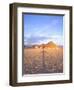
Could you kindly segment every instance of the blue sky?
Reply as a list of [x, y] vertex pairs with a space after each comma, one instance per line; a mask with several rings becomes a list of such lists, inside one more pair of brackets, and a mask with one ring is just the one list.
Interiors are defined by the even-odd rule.
[[51, 41], [52, 41], [58, 45], [63, 45], [63, 16], [55, 15], [42, 15], [28, 14], [24, 14], [24, 44], [27, 45], [41, 44], [44, 43], [45, 44]]

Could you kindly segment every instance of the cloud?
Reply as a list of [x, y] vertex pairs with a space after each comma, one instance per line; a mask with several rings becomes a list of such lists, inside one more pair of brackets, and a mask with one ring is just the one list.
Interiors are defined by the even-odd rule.
[[[39, 44], [40, 42], [48, 39], [48, 37], [40, 36], [32, 36], [28, 38], [26, 36], [24, 40], [26, 43], [27, 41], [27, 44]], [[26, 39], [27, 40], [25, 40], [25, 39]]]
[[31, 35], [33, 36], [25, 37], [24, 38], [24, 43], [27, 45], [40, 44], [45, 43], [49, 43], [47, 42], [52, 41], [59, 45], [63, 45], [63, 37], [58, 35], [52, 36], [41, 36], [37, 35], [39, 36]]

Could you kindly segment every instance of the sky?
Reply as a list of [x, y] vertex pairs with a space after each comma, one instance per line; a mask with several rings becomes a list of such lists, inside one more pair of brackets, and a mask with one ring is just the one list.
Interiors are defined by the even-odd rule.
[[59, 45], [63, 45], [63, 16], [61, 15], [62, 16], [58, 15], [44, 15], [30, 14], [24, 14], [24, 45], [30, 45], [41, 44], [45, 44], [51, 41], [52, 41], [56, 44]]

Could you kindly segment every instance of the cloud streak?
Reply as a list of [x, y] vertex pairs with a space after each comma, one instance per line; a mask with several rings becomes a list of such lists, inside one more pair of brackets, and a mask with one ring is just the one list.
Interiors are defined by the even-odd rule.
[[26, 45], [30, 44], [31, 45], [44, 43], [49, 43], [47, 42], [52, 41], [59, 45], [59, 44], [62, 45], [63, 43], [63, 39], [62, 41], [63, 37], [59, 36], [31, 36], [29, 37], [23, 37], [25, 38], [24, 41]]

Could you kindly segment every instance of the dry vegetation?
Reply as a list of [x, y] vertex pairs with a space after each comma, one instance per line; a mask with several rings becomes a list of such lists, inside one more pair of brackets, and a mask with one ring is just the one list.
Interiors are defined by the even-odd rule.
[[43, 49], [39, 48], [25, 48], [24, 51], [24, 59], [23, 70], [23, 74], [34, 74], [49, 73], [62, 73], [63, 71], [63, 48], [61, 47], [57, 47], [59, 48], [46, 48], [45, 47], [44, 52], [43, 54]]

